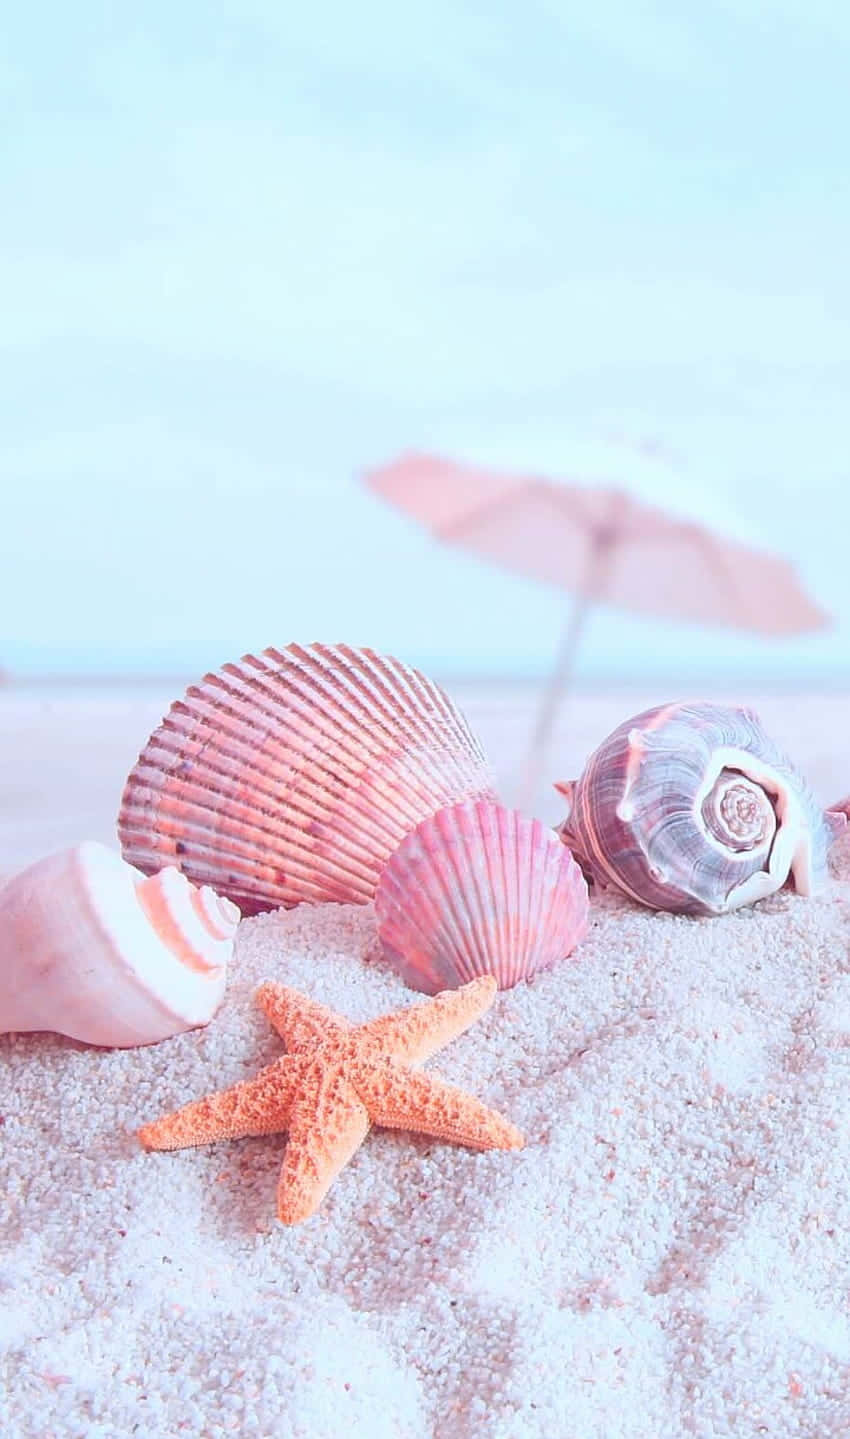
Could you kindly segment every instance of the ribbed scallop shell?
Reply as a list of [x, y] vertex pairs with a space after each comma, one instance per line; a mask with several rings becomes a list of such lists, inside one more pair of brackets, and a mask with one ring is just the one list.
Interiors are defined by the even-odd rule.
[[102, 844], [86, 842], [47, 857], [10, 879], [0, 890], [0, 1032], [54, 1031], [89, 1043], [116, 1048], [150, 1044], [208, 1022], [221, 1002], [240, 912], [207, 888], [197, 889], [173, 867], [147, 878]]
[[586, 932], [588, 911], [587, 885], [578, 867], [555, 833], [539, 822], [486, 800], [447, 807], [422, 823], [396, 850], [381, 876], [374, 902], [384, 954], [408, 985], [429, 994], [457, 987], [481, 975], [494, 974], [501, 989], [508, 988], [570, 954]]
[[284, 652], [272, 648], [208, 675], [176, 702], [144, 748], [125, 785], [118, 825], [125, 858], [147, 872], [173, 863], [196, 883], [208, 883], [237, 902], [245, 913], [310, 901], [366, 902], [372, 898], [382, 866], [406, 834], [437, 809], [468, 797], [492, 794], [493, 778], [480, 746], [459, 711], [438, 685], [404, 663], [363, 648], [290, 645]]
[[823, 814], [805, 780], [765, 732], [757, 715], [750, 709], [703, 703], [677, 703], [651, 709], [622, 724], [595, 751], [578, 781], [557, 786], [571, 808], [559, 832], [588, 875], [601, 884], [612, 884], [638, 902], [660, 910], [699, 914], [718, 914], [749, 904], [781, 888], [791, 878], [799, 893], [811, 893], [826, 875], [826, 856], [838, 822]]

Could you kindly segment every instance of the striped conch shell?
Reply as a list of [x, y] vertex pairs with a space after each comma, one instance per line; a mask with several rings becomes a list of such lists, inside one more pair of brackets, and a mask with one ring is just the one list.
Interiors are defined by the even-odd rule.
[[128, 1047], [150, 1044], [207, 1023], [221, 1003], [239, 915], [237, 907], [208, 888], [198, 889], [173, 867], [147, 878], [99, 842], [86, 842], [41, 860], [8, 881], [0, 891], [0, 1033], [48, 1030], [103, 1047]]
[[601, 885], [613, 885], [637, 902], [661, 911], [715, 915], [745, 906], [777, 891], [790, 880], [800, 894], [812, 894], [826, 877], [829, 844], [847, 823], [844, 814], [822, 811], [804, 779], [765, 732], [757, 715], [750, 709], [695, 702], [669, 704], [646, 711], [618, 727], [591, 756], [579, 780], [555, 785], [568, 802], [568, 815], [558, 831], [588, 876]]

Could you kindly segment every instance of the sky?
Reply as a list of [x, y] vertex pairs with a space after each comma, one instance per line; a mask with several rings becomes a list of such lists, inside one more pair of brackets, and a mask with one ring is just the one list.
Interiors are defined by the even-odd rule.
[[0, 61], [0, 665], [17, 672], [178, 672], [205, 668], [264, 645], [318, 639], [374, 645], [445, 674], [537, 676], [551, 663], [566, 598], [437, 544], [364, 490], [359, 475], [408, 447], [555, 475], [568, 473], [573, 444], [614, 433], [660, 446], [692, 485], [736, 509], [761, 542], [791, 556], [807, 588], [837, 620], [830, 633], [780, 643], [598, 611], [584, 639], [580, 673], [591, 680], [656, 672], [850, 677], [850, 458], [847, 410], [850, 374], [849, 12], [841, 0], [724, 0], [701, 7], [614, 0], [399, 6], [387, 0], [283, 6], [273, 0], [152, 2], [142, 6], [32, 4], [7, 17]]

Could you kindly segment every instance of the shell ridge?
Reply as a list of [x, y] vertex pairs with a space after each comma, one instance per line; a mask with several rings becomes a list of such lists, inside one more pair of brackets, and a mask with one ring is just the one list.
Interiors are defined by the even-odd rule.
[[[262, 696], [269, 704], [262, 709], [278, 724], [282, 719], [291, 725], [295, 718], [308, 721], [313, 732], [325, 737], [334, 748], [338, 745], [340, 731], [354, 740], [357, 745], [379, 756], [385, 746], [362, 728], [362, 720], [369, 711], [346, 691], [333, 684], [325, 669], [309, 662], [303, 667], [282, 655], [280, 669], [242, 676], [254, 696]], [[316, 693], [324, 696], [328, 708], [316, 705]]]
[[450, 699], [444, 688], [401, 661], [394, 661], [394, 675], [410, 702], [410, 711], [422, 720], [422, 733], [426, 739], [435, 724], [447, 735], [451, 734], [465, 757], [477, 760], [490, 771], [482, 747], [472, 732], [464, 714]]
[[[305, 829], [322, 815], [322, 809], [316, 804], [309, 804], [310, 792], [300, 794], [290, 799], [286, 794], [268, 796], [271, 803], [288, 800], [288, 813], [278, 822], [273, 810], [263, 811], [261, 820], [257, 813], [224, 788], [220, 792], [231, 801], [231, 817], [244, 826], [244, 842], [253, 844], [259, 848], [266, 846], [270, 838], [284, 838], [293, 843], [306, 845]], [[191, 837], [195, 824], [201, 830], [217, 812], [215, 804], [199, 786], [186, 785], [180, 799], [164, 791], [157, 810], [162, 825], [170, 814], [186, 832], [186, 838]], [[357, 829], [384, 839], [393, 846], [405, 832], [399, 827], [390, 827], [387, 818], [377, 816], [372, 827], [369, 823], [370, 817], [364, 814], [362, 823]], [[126, 825], [135, 807], [133, 788], [126, 794], [122, 812], [122, 822]], [[344, 836], [334, 836], [334, 843], [344, 851], [352, 843]], [[148, 815], [142, 810], [137, 818], [143, 828]], [[350, 818], [361, 817], [349, 804], [343, 809], [352, 811]], [[299, 822], [293, 823], [292, 815], [297, 816]], [[235, 837], [231, 843], [241, 843]]]
[[[297, 722], [306, 721], [310, 732], [318, 737], [313, 741], [318, 750], [321, 746], [321, 738], [336, 751], [341, 733], [352, 740], [356, 745], [378, 756], [386, 746], [373, 737], [358, 724], [363, 714], [340, 702], [339, 693], [325, 686], [325, 676], [321, 675], [321, 682], [311, 687], [309, 681], [295, 668], [290, 666], [270, 675], [277, 682], [275, 686], [264, 683], [258, 677], [251, 680], [253, 694], [269, 702], [262, 705], [262, 712], [278, 724], [282, 722], [293, 728]], [[326, 707], [316, 705], [316, 691], [325, 696]]]
[[545, 893], [548, 870], [546, 856], [538, 857], [536, 840], [544, 833], [538, 820], [522, 825], [522, 838], [526, 854], [526, 895], [524, 907], [524, 933], [525, 941], [522, 954], [517, 958], [523, 975], [528, 967], [529, 953], [535, 939], [544, 932], [547, 909], [551, 907], [551, 895], [549, 907], [545, 902]]
[[[568, 887], [572, 884], [584, 885], [583, 879], [569, 851], [563, 854], [555, 851], [550, 844], [550, 832], [539, 820], [535, 820], [529, 839], [533, 857], [535, 892], [529, 907], [529, 933], [546, 934], [552, 922], [551, 915], [559, 901], [564, 902]], [[585, 903], [585, 918], [577, 933], [571, 936], [572, 947], [583, 938], [587, 928]], [[557, 954], [554, 959], [562, 959], [565, 955]]]
[[[489, 785], [492, 777], [482, 754], [476, 752], [475, 745], [471, 751], [466, 743], [466, 727], [462, 717], [456, 712], [455, 721], [450, 733], [446, 731], [439, 736], [449, 768], [457, 767], [461, 772], [466, 772], [462, 758], [455, 759], [455, 750], [459, 747], [466, 758], [480, 759], [484, 773], [483, 777]], [[433, 743], [433, 735], [415, 711], [405, 711], [406, 716], [411, 725], [411, 732], [408, 737], [408, 748], [413, 735], [419, 735], [424, 742]], [[346, 729], [357, 735], [361, 735], [363, 717], [372, 714], [368, 709], [364, 711], [347, 710]], [[389, 736], [393, 748], [400, 747], [397, 731], [399, 719], [398, 714], [390, 714], [386, 719], [386, 732]], [[309, 689], [305, 703], [309, 703]], [[335, 698], [339, 698], [338, 693], [334, 692]], [[380, 752], [376, 746], [376, 755]]]
[[125, 783], [117, 825], [123, 848], [144, 873], [166, 861], [222, 891], [250, 897], [251, 909], [324, 897], [359, 903], [373, 896], [383, 867], [406, 834], [446, 805], [480, 796], [494, 797], [492, 772], [464, 717], [440, 687], [402, 663], [348, 647], [292, 646], [282, 652], [271, 648], [220, 667], [177, 699], [143, 748]]
[[[399, 691], [404, 694], [399, 677], [391, 670], [396, 687], [387, 687], [377, 663], [354, 662], [340, 647], [341, 667], [332, 673], [323, 674], [322, 679], [331, 695], [341, 704], [357, 725], [366, 716], [388, 735], [394, 736], [398, 728], [400, 716], [404, 714], [414, 732], [426, 738], [429, 732], [417, 707], [409, 704], [405, 708], [399, 705]], [[356, 675], [364, 688], [352, 689], [351, 681]]]
[[[476, 975], [497, 974], [502, 954], [497, 922], [497, 909], [492, 899], [504, 885], [503, 871], [497, 862], [501, 856], [501, 811], [476, 803], [469, 814], [469, 833], [464, 855], [469, 884], [475, 895], [475, 908], [471, 930], [467, 943], [475, 955], [474, 966]], [[475, 862], [476, 852], [482, 857], [480, 865]]]
[[446, 844], [442, 854], [446, 866], [436, 865], [433, 872], [442, 880], [446, 915], [450, 920], [451, 933], [454, 937], [453, 956], [464, 983], [477, 977], [476, 954], [469, 954], [471, 933], [470, 926], [465, 922], [460, 901], [465, 889], [464, 879], [473, 881], [473, 899], [481, 906], [475, 874], [470, 875], [465, 849], [458, 844], [447, 823], [456, 818], [460, 821], [460, 838], [466, 840], [463, 806], [454, 806], [438, 812], [435, 818], [435, 827]]
[[413, 987], [433, 993], [436, 986], [455, 988], [480, 974], [493, 974], [503, 989], [567, 956], [587, 931], [587, 887], [576, 863], [552, 830], [491, 800], [480, 799], [449, 806], [423, 821], [390, 858], [379, 882], [375, 903], [379, 932], [386, 958]]
[[[239, 858], [251, 864], [253, 873], [267, 881], [276, 873], [275, 866], [262, 860], [269, 850], [264, 836], [274, 831], [252, 830], [247, 838], [241, 839], [231, 834], [228, 843], [228, 862], [232, 867]], [[179, 822], [174, 831], [184, 845], [192, 849], [191, 862], [195, 865], [207, 849], [208, 836], [202, 816], [196, 820], [183, 809], [177, 816]], [[357, 858], [356, 846], [346, 837], [339, 843], [335, 837], [333, 857], [328, 856], [328, 862], [339, 875], [347, 875], [353, 880], [368, 880], [369, 872]], [[309, 862], [318, 846], [310, 843], [304, 831], [292, 826], [279, 833], [291, 847], [287, 866], [295, 872], [299, 852], [304, 852], [304, 874], [309, 873]], [[128, 806], [122, 816], [122, 837], [129, 841], [133, 833], [147, 837], [147, 826], [144, 815], [137, 817], [134, 825], [132, 807]], [[164, 823], [168, 810], [159, 810], [159, 822], [164, 837], [170, 833]]]
[[492, 950], [505, 967], [506, 977], [515, 982], [523, 975], [523, 965], [521, 961], [522, 943], [521, 931], [519, 866], [510, 866], [511, 846], [517, 851], [521, 821], [517, 813], [498, 810], [492, 813], [492, 827], [498, 843], [497, 853], [493, 854], [493, 863], [498, 862], [498, 872], [491, 877], [494, 889], [497, 879], [505, 894], [505, 916], [500, 928], [497, 913], [494, 906], [492, 921], [493, 931]]
[[441, 810], [434, 818], [434, 827], [424, 831], [422, 841], [427, 862], [425, 874], [422, 878], [422, 887], [429, 896], [431, 931], [422, 937], [430, 941], [426, 951], [430, 951], [430, 977], [435, 992], [451, 981], [453, 964], [457, 966], [465, 982], [475, 977], [464, 961], [464, 926], [456, 904], [458, 890], [452, 845], [443, 852], [434, 848], [435, 831], [437, 837], [445, 838], [441, 822], [446, 812]]

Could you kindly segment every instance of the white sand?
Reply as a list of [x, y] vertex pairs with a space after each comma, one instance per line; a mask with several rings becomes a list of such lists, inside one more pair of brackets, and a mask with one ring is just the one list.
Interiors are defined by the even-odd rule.
[[843, 846], [843, 874], [815, 901], [785, 893], [723, 920], [692, 920], [640, 912], [613, 898], [596, 906], [591, 934], [571, 961], [498, 999], [494, 1009], [430, 1065], [509, 1115], [528, 1135], [523, 1153], [482, 1155], [406, 1135], [373, 1132], [310, 1222], [289, 1230], [273, 1218], [282, 1139], [256, 1139], [170, 1154], [144, 1154], [133, 1139], [134, 1126], [195, 1096], [238, 1080], [278, 1055], [282, 1046], [250, 999], [257, 982], [275, 976], [361, 1021], [415, 998], [376, 956], [372, 911], [331, 906], [263, 916], [243, 924], [225, 1005], [208, 1028], [141, 1051], [97, 1052], [53, 1036], [6, 1037], [0, 1050], [6, 1221], [0, 1278], [8, 1437], [287, 1435], [316, 1439], [472, 1439], [597, 1439], [778, 1435], [823, 1439], [850, 1434], [850, 1137], [846, 1115], [850, 1062], [850, 853]]
[[[811, 902], [787, 893], [723, 920], [690, 920], [641, 912], [613, 899], [596, 905], [591, 933], [572, 961], [499, 999], [492, 1012], [430, 1063], [520, 1124], [529, 1142], [523, 1153], [482, 1155], [405, 1135], [374, 1133], [337, 1181], [316, 1218], [290, 1231], [273, 1218], [282, 1139], [251, 1140], [172, 1154], [143, 1154], [134, 1140], [135, 1126], [191, 1098], [250, 1074], [283, 1050], [250, 996], [262, 978], [278, 977], [359, 1020], [416, 999], [376, 958], [372, 913], [335, 907], [265, 916], [244, 924], [224, 1006], [209, 1028], [145, 1050], [105, 1053], [49, 1036], [0, 1037], [0, 1433], [4, 1439], [197, 1435], [293, 1436], [302, 1439], [675, 1439], [762, 1435], [835, 1439], [850, 1435], [850, 1140], [850, 842], [827, 894]], [[5, 771], [0, 786], [0, 870], [87, 835], [110, 840], [120, 780], [162, 707], [157, 700], [12, 697], [0, 706]], [[827, 799], [850, 791], [848, 701], [775, 697], [763, 714]], [[581, 702], [565, 717], [558, 768], [568, 772], [613, 723], [661, 695]], [[510, 774], [530, 717], [491, 693], [467, 707], [504, 777]]]

